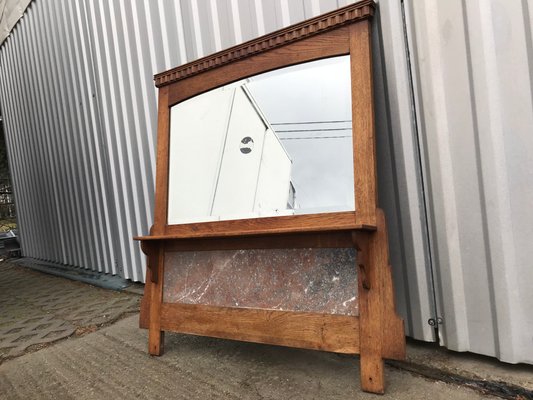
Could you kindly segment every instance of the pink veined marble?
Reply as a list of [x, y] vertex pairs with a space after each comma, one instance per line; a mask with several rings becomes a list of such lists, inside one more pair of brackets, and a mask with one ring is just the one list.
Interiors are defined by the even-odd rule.
[[354, 249], [304, 248], [306, 249], [268, 249], [174, 252], [166, 253], [163, 295], [163, 302], [170, 303], [201, 304], [205, 305], [299, 311], [358, 316], [356, 253]]

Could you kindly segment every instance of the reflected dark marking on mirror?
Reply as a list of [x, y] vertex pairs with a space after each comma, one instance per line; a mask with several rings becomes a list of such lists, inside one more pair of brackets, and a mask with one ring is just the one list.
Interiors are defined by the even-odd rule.
[[241, 141], [240, 149], [241, 153], [245, 154], [249, 154], [252, 150], [254, 146], [254, 142], [252, 138], [248, 136], [244, 138]]

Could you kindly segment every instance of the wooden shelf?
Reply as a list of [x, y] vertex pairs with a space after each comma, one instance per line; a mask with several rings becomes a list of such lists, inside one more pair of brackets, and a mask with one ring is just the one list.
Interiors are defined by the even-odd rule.
[[357, 222], [357, 212], [332, 212], [328, 213], [271, 217], [198, 223], [175, 225], [166, 225], [163, 234], [134, 237], [135, 240], [146, 241], [196, 238], [242, 236], [282, 234], [309, 232], [342, 231], [362, 229], [367, 230], [375, 230], [376, 225], [361, 224]]

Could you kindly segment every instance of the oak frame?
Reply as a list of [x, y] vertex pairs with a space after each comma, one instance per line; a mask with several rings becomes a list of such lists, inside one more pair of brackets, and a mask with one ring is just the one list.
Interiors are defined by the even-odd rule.
[[[377, 193], [371, 52], [371, 20], [374, 10], [374, 1], [365, 0], [154, 76], [159, 92], [157, 162], [154, 223], [149, 236], [137, 237], [148, 259], [145, 290], [141, 307], [140, 326], [149, 329], [149, 354], [162, 355], [164, 331], [169, 331], [351, 354], [361, 354], [361, 386], [363, 390], [378, 393], [384, 392], [383, 358], [402, 359], [406, 356], [403, 321], [395, 314], [385, 221], [383, 214], [377, 207]], [[167, 224], [170, 123], [170, 107], [193, 96], [234, 81], [282, 67], [334, 56], [348, 55], [351, 67], [355, 211], [170, 225]], [[326, 247], [333, 248], [354, 247], [358, 250], [359, 286], [359, 317], [313, 313], [166, 303], [162, 301], [165, 251], [191, 251], [230, 249], [293, 248]]]

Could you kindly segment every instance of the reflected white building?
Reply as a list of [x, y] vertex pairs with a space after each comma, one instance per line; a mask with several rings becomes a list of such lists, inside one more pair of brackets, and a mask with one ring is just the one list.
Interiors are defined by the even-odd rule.
[[171, 118], [168, 224], [248, 218], [291, 214], [294, 203], [294, 189], [291, 183], [291, 159], [248, 90], [245, 82], [238, 82], [200, 95], [172, 107]]

